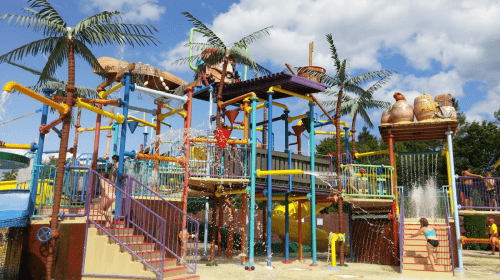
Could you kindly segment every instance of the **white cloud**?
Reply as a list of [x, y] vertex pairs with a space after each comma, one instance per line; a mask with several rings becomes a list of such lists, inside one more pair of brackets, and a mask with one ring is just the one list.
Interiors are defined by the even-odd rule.
[[94, 9], [98, 9], [100, 11], [112, 11], [117, 10], [122, 12], [122, 17], [125, 22], [142, 23], [148, 21], [156, 21], [160, 20], [162, 14], [166, 13], [166, 7], [160, 5], [159, 0], [109, 0], [105, 1], [97, 0], [86, 0], [82, 6], [82, 9], [86, 12], [91, 13]]
[[493, 119], [494, 115], [493, 116], [494, 112], [500, 110], [500, 85], [497, 85], [496, 87], [488, 91], [487, 95], [485, 99], [474, 104], [470, 109], [466, 111], [467, 121], [479, 121], [483, 119]]

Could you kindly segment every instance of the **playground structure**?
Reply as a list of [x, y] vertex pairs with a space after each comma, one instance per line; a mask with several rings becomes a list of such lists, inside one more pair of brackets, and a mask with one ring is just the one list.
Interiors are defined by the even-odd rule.
[[[289, 242], [297, 242], [299, 247], [298, 259], [303, 260], [302, 245], [311, 245], [312, 266], [317, 265], [317, 253], [326, 251], [337, 242], [349, 243], [351, 260], [364, 261], [364, 251], [373, 252], [382, 244], [363, 244], [363, 230], [370, 229], [381, 235], [380, 229], [386, 228], [384, 248], [377, 249], [389, 253], [374, 261], [396, 265], [399, 261], [402, 272], [429, 270], [423, 262], [424, 255], [411, 255], [414, 247], [424, 248], [425, 240], [410, 241], [406, 238], [418, 229], [411, 216], [405, 219], [408, 185], [423, 184], [415, 178], [397, 192], [398, 176], [396, 158], [423, 154], [436, 156], [442, 152], [398, 153], [394, 151], [394, 142], [447, 139], [447, 150], [449, 187], [441, 192], [440, 202], [445, 213], [435, 224], [455, 226], [455, 236], [449, 230], [444, 238], [455, 241], [458, 231], [458, 215], [468, 207], [458, 207], [457, 188], [454, 180], [452, 138], [458, 127], [458, 122], [443, 112], [436, 114], [434, 103], [423, 106], [440, 119], [427, 118], [415, 123], [394, 121], [381, 124], [379, 128], [383, 140], [389, 144], [388, 150], [365, 153], [349, 152], [349, 126], [341, 121], [344, 132], [340, 134], [318, 130], [334, 123], [317, 119], [315, 105], [323, 109], [314, 96], [328, 87], [304, 72], [297, 75], [283, 72], [249, 80], [232, 79], [223, 88], [222, 100], [215, 102], [215, 94], [219, 89], [217, 78], [218, 69], [207, 68], [211, 78], [207, 84], [201, 76], [188, 86], [181, 80], [161, 70], [101, 57], [100, 62], [109, 74], [108, 80], [97, 86], [99, 99], [75, 99], [75, 107], [98, 114], [95, 127], [77, 128], [77, 133], [95, 132], [94, 152], [77, 154], [77, 143], [68, 151], [75, 154], [73, 161], [62, 171], [42, 163], [44, 136], [61, 123], [57, 119], [47, 125], [48, 106], [54, 108], [61, 116], [68, 113], [62, 99], [46, 89], [43, 96], [15, 83], [7, 83], [5, 91], [16, 90], [43, 103], [39, 142], [35, 144], [1, 144], [2, 148], [21, 148], [36, 152], [28, 186], [11, 182], [5, 186], [30, 189], [29, 204], [26, 209], [32, 219], [43, 219], [52, 215], [55, 175], [64, 176], [61, 203], [58, 207], [62, 230], [53, 233], [44, 223], [30, 226], [38, 234], [39, 246], [51, 238], [66, 243], [68, 234], [77, 228], [85, 232], [76, 249], [83, 252], [83, 258], [74, 262], [72, 269], [85, 279], [117, 276], [133, 278], [147, 277], [156, 279], [197, 273], [199, 232], [204, 230], [203, 253], [209, 265], [215, 265], [216, 242], [220, 255], [221, 247], [220, 233], [224, 206], [234, 213], [229, 197], [242, 196], [241, 263], [248, 270], [255, 270], [255, 223], [256, 201], [266, 201], [266, 224], [267, 266], [272, 267], [272, 235], [276, 234], [284, 239], [285, 263], [290, 263]], [[340, 196], [349, 204], [349, 234], [328, 232], [317, 227], [317, 216], [321, 210], [336, 202]], [[210, 103], [208, 115], [212, 120], [214, 103], [222, 113], [224, 124], [215, 128], [209, 120], [207, 129], [192, 128], [193, 98]], [[315, 152], [315, 134], [333, 135], [346, 138], [345, 152], [317, 159]], [[455, 268], [463, 268], [458, 242], [441, 242], [442, 273], [449, 274]], [[206, 202], [205, 229], [198, 229], [200, 223], [187, 214], [189, 199]], [[277, 101], [285, 98], [299, 98], [309, 101], [308, 113], [294, 116], [286, 105]], [[143, 144], [135, 150], [126, 151], [127, 138], [140, 126], [150, 128], [151, 139], [145, 129]], [[153, 97], [156, 110], [130, 105], [130, 95], [138, 91]], [[284, 121], [284, 147], [275, 144], [273, 124]], [[181, 116], [184, 125], [182, 129], [162, 131], [167, 119]], [[111, 155], [119, 155], [117, 175], [109, 180], [99, 172], [111, 172]], [[103, 129], [108, 131], [105, 158], [98, 158], [100, 133]], [[107, 189], [117, 196], [105, 212], [100, 207]], [[230, 224], [226, 257], [232, 258], [234, 225]], [[115, 100], [108, 99], [112, 93], [123, 89], [123, 99]], [[308, 132], [309, 149], [302, 149], [302, 135]], [[129, 110], [144, 112], [143, 119], [129, 115]], [[266, 120], [256, 121], [260, 109], [267, 112]], [[341, 174], [335, 174], [337, 157], [341, 157]], [[408, 168], [398, 171], [406, 179], [412, 177]], [[107, 126], [101, 126], [101, 115], [111, 120]], [[238, 140], [232, 133], [242, 129], [242, 136]], [[396, 116], [402, 106], [396, 106], [390, 117]], [[78, 220], [77, 226], [66, 224], [67, 220]], [[212, 238], [209, 255], [207, 237], [210, 233]], [[273, 207], [272, 201], [283, 201], [283, 205]], [[458, 254], [458, 265], [454, 265], [454, 251]], [[145, 114], [153, 115], [154, 121], [147, 121]], [[210, 201], [212, 206], [212, 218], [208, 218]], [[341, 176], [342, 186], [337, 185], [337, 176]], [[369, 158], [381, 155], [381, 162]], [[274, 117], [276, 110], [282, 110], [283, 114]], [[292, 151], [292, 145], [297, 145], [297, 154]], [[180, 95], [174, 94], [178, 88], [183, 89]], [[296, 143], [291, 143], [290, 136], [296, 137]], [[106, 111], [102, 106], [116, 106]], [[332, 268], [337, 261], [332, 254]], [[311, 218], [309, 223], [303, 222], [303, 218]], [[105, 265], [104, 255], [111, 261]], [[208, 234], [209, 221], [213, 230]], [[258, 140], [257, 131], [263, 132]], [[397, 95], [397, 103], [403, 100]], [[120, 107], [121, 114], [114, 111]]]

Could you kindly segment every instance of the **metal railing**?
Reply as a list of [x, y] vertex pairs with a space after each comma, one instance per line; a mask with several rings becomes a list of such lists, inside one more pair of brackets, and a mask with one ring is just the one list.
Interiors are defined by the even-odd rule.
[[[157, 192], [162, 196], [167, 197], [180, 198], [182, 195], [182, 189], [184, 181], [184, 169], [181, 165], [174, 163], [167, 163], [150, 161], [130, 160], [125, 160], [124, 174], [130, 175]], [[137, 189], [132, 189], [132, 195], [145, 195], [140, 192], [144, 189], [139, 188]]]
[[500, 178], [494, 177], [486, 177], [483, 179], [475, 177], [458, 176], [456, 180], [457, 192], [457, 204], [461, 204], [461, 209], [497, 210], [500, 210], [500, 205], [498, 196], [500, 189]]
[[342, 196], [347, 196], [369, 198], [387, 198], [394, 199], [393, 187], [392, 183], [393, 179], [393, 172], [394, 168], [392, 166], [348, 164], [349, 165], [341, 165], [342, 171], [342, 182], [345, 192]]
[[38, 182], [36, 182], [37, 194], [35, 202], [35, 208], [34, 217], [50, 216], [52, 212], [53, 191], [56, 181], [57, 167], [52, 165], [38, 165], [34, 164], [31, 174], [31, 181], [21, 183], [17, 185], [17, 189], [31, 189], [35, 183], [34, 181], [36, 172], [38, 175]]
[[[86, 167], [70, 167], [70, 170], [86, 170], [88, 175], [87, 181], [86, 202], [94, 201], [94, 203], [86, 203], [87, 224], [96, 228], [111, 239], [111, 242], [117, 244], [132, 255], [134, 259], [140, 262], [149, 270], [156, 274], [158, 279], [163, 279], [163, 274], [165, 270], [165, 258], [174, 257], [183, 265], [187, 267], [189, 273], [196, 273], [199, 223], [163, 198], [159, 194], [129, 175], [123, 175], [123, 188], [121, 189], [95, 171]], [[85, 262], [82, 267], [82, 275], [93, 276], [111, 276], [85, 273]], [[188, 234], [183, 234], [182, 227], [184, 221], [186, 221]], [[99, 195], [92, 199], [91, 194], [93, 188]], [[131, 195], [133, 189], [139, 190], [140, 195]], [[128, 278], [134, 278], [134, 276], [124, 275]]]

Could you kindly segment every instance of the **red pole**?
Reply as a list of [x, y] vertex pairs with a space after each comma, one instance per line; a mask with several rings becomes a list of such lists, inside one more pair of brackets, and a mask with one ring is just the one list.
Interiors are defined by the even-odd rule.
[[80, 127], [81, 112], [82, 108], [80, 107], [78, 107], [77, 120], [76, 119], [75, 130], [75, 136], [73, 150], [73, 161], [76, 166], [77, 149], [78, 145], [79, 132], [78, 130]]
[[[192, 88], [186, 88], [188, 98], [184, 106], [186, 112], [186, 116], [184, 122], [184, 136], [185, 144], [184, 142], [185, 150], [185, 155], [184, 178], [182, 200], [182, 211], [187, 214], [188, 195], [189, 173], [190, 147], [190, 130], [191, 126], [192, 104], [192, 96], [194, 89]], [[182, 228], [182, 232], [187, 232], [187, 217], [183, 214]], [[159, 135], [159, 130], [158, 119], [158, 115], [157, 117], [157, 135]], [[183, 248], [183, 257], [185, 257], [184, 254], [186, 252], [186, 248]], [[186, 246], [187, 242], [183, 242], [183, 246]], [[158, 147], [159, 141], [157, 145]], [[157, 149], [157, 153], [159, 152]]]
[[219, 256], [222, 256], [221, 239], [222, 238], [221, 234], [221, 229], [223, 221], [223, 200], [222, 195], [219, 199], [219, 203], [218, 205], [219, 211], [218, 230], [218, 241], [217, 239], [218, 248], [217, 252]]
[[[393, 226], [394, 248], [394, 256], [399, 256], [398, 255], [398, 237], [397, 224], [396, 217], [397, 213], [396, 206], [396, 200], [394, 200], [392, 204], [392, 216]], [[389, 147], [389, 154], [390, 166], [391, 166], [395, 167], [393, 151], [394, 141], [393, 135], [391, 134], [390, 133], [388, 141]], [[393, 185], [392, 183], [393, 194], [396, 194], [395, 188], [396, 182], [392, 179]], [[397, 265], [397, 260], [398, 258], [396, 257], [394, 261], [394, 265]]]
[[[100, 135], [101, 119], [101, 115], [97, 113], [96, 122], [95, 137], [94, 142], [94, 146], [92, 164], [92, 169], [95, 170], [97, 169], [97, 163], [99, 144]], [[101, 109], [102, 109], [102, 104], [98, 104], [98, 108]]]
[[217, 214], [217, 208], [218, 210], [217, 203], [217, 199], [214, 194], [212, 205], [212, 223], [211, 238], [212, 236], [210, 251], [210, 263], [213, 264], [215, 263], [215, 250], [216, 234]]
[[299, 249], [298, 255], [299, 261], [303, 261], [302, 256], [302, 210], [301, 212], [302, 203], [300, 200], [298, 203], [298, 237]]

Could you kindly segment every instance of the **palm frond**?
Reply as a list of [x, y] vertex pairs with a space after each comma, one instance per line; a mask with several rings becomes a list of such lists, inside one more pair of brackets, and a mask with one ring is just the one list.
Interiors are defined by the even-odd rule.
[[201, 54], [198, 54], [194, 55], [175, 60], [172, 64], [172, 65], [183, 64], [195, 62], [203, 59], [203, 55]]
[[235, 46], [230, 49], [230, 58], [234, 60], [236, 63], [249, 66], [250, 68], [260, 74], [266, 75], [270, 75], [271, 73], [272, 72], [262, 66], [256, 62], [252, 56], [247, 53], [246, 52], [243, 48], [240, 48]]
[[52, 51], [47, 59], [47, 62], [42, 71], [42, 73], [39, 78], [39, 84], [50, 80], [51, 77], [53, 77], [57, 68], [63, 65], [63, 64], [67, 59], [68, 52], [67, 54], [68, 39], [64, 37], [60, 37], [58, 42]]
[[261, 38], [267, 35], [269, 35], [269, 30], [275, 27], [273, 26], [269, 26], [265, 28], [264, 28], [244, 37], [238, 41], [233, 44], [235, 46], [239, 48], [245, 49], [249, 46], [248, 45]]
[[220, 52], [225, 53], [226, 51], [226, 49], [213, 44], [205, 43], [198, 43], [188, 42], [190, 43], [186, 43], [183, 47], [193, 47], [191, 48], [195, 51], [199, 51], [208, 50], [210, 49], [217, 50], [217, 52]]
[[330, 45], [331, 55], [332, 53], [332, 58], [334, 61], [336, 69], [337, 74], [338, 74], [341, 67], [341, 63], [333, 40], [332, 34], [327, 34], [326, 36], [327, 40]]
[[379, 78], [381, 79], [385, 77], [389, 77], [393, 75], [394, 74], [398, 73], [396, 70], [392, 69], [390, 70], [379, 70], [361, 74], [354, 77], [348, 80], [347, 82], [351, 84], [359, 85], [369, 81], [372, 80]]
[[369, 128], [373, 128], [374, 126], [372, 122], [371, 121], [370, 117], [366, 111], [365, 109], [361, 108], [357, 111], [361, 117], [365, 122], [368, 126]]
[[376, 91], [382, 87], [382, 86], [386, 84], [389, 78], [388, 76], [385, 76], [378, 81], [365, 91], [370, 95], [371, 95]]
[[[22, 69], [31, 73], [35, 75], [40, 76], [42, 75], [42, 72], [39, 71], [23, 65], [14, 63], [15, 62], [7, 61], [7, 63]], [[49, 77], [49, 80], [52, 82], [59, 82], [58, 80], [52, 77]]]
[[55, 9], [45, 0], [28, 0], [28, 3], [32, 3], [30, 5], [31, 8], [42, 8], [38, 12], [41, 18], [45, 18], [59, 25], [66, 27], [66, 24]]
[[97, 45], [101, 46], [114, 43], [122, 44], [126, 43], [132, 46], [135, 44], [142, 46], [153, 44], [156, 46], [160, 41], [153, 36], [148, 34], [153, 34], [153, 31], [158, 31], [155, 27], [148, 25], [137, 24], [107, 23], [102, 24], [97, 24], [89, 26], [74, 36], [76, 38], [91, 45]]
[[207, 42], [213, 45], [217, 45], [223, 48], [227, 48], [226, 46], [220, 38], [212, 31], [200, 21], [190, 14], [190, 13], [186, 12], [182, 12], [181, 14], [189, 18], [187, 19], [192, 23], [195, 28], [199, 29], [204, 36], [208, 38]]
[[34, 56], [41, 53], [45, 54], [50, 53], [55, 49], [61, 39], [60, 37], [49, 37], [29, 43], [13, 50], [5, 54], [0, 56], [0, 63], [21, 59], [30, 54]]
[[110, 12], [106, 11], [102, 11], [104, 12], [101, 12], [86, 18], [78, 23], [73, 27], [71, 31], [73, 35], [74, 36], [87, 28], [92, 26], [96, 24], [109, 23], [115, 23], [117, 24], [121, 22], [121, 12], [117, 11]]
[[73, 41], [75, 53], [76, 54], [84, 59], [93, 69], [97, 69], [99, 73], [99, 75], [103, 77], [107, 77], [107, 73], [104, 69], [100, 64], [97, 59], [87, 47], [80, 41], [75, 39]]
[[65, 27], [57, 24], [47, 19], [43, 19], [37, 16], [37, 12], [30, 9], [26, 9], [35, 15], [33, 16], [25, 16], [9, 14], [4, 14], [0, 16], [0, 20], [7, 20], [7, 24], [12, 24], [16, 26], [23, 27], [32, 28], [36, 32], [43, 30], [43, 34], [48, 37], [64, 35], [67, 32]]

